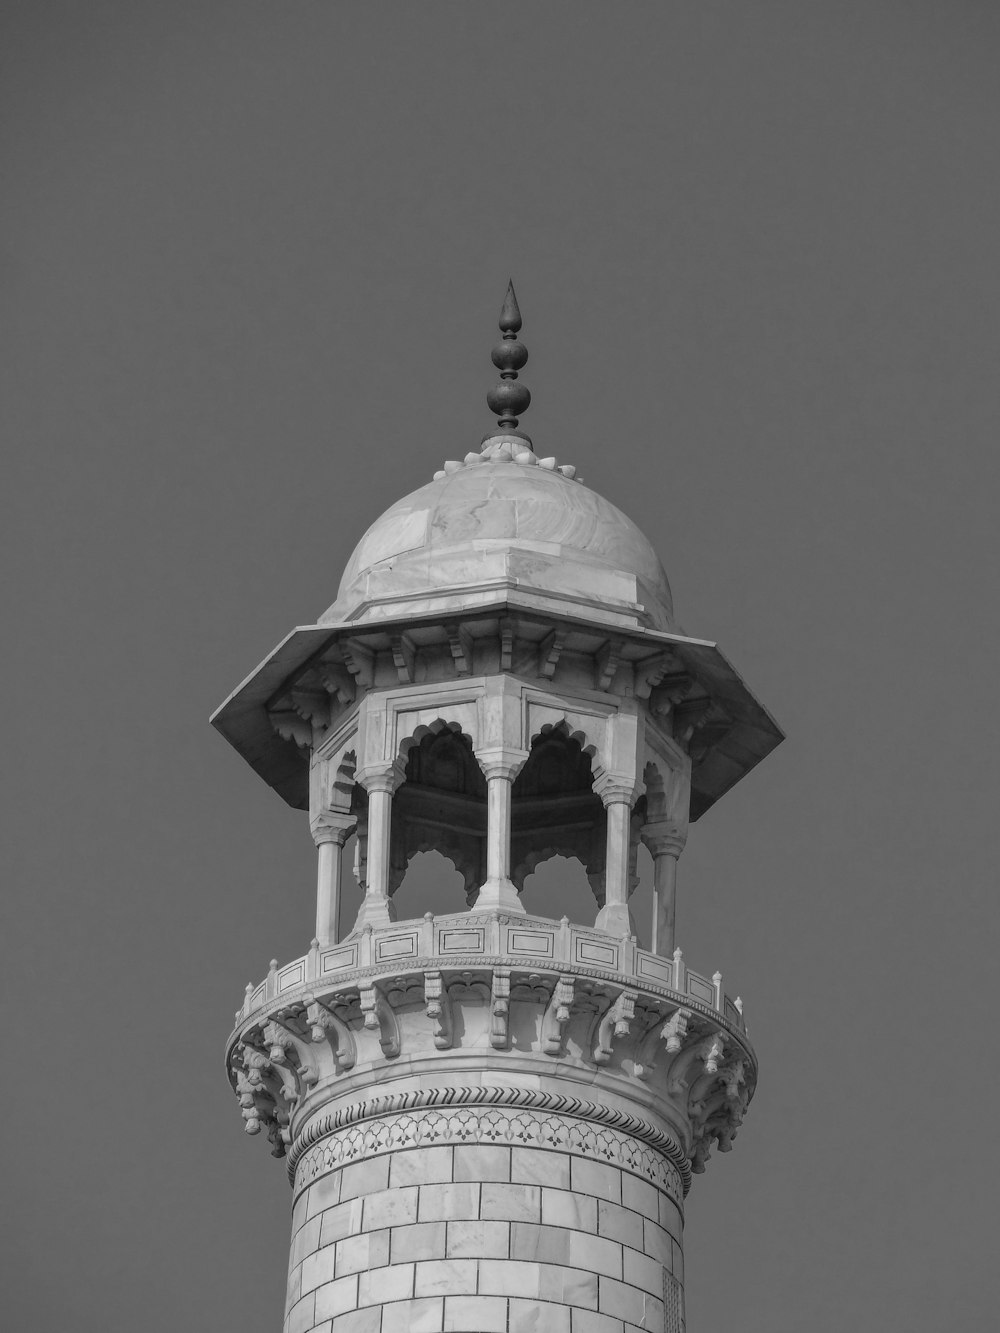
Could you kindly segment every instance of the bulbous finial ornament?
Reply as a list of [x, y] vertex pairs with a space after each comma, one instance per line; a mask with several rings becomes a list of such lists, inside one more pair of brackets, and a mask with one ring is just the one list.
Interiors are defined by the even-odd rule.
[[522, 321], [512, 281], [509, 281], [498, 325], [504, 337], [493, 347], [491, 355], [493, 363], [500, 370], [500, 382], [487, 393], [487, 402], [490, 409], [498, 414], [498, 424], [504, 431], [514, 431], [518, 424], [518, 418], [530, 405], [530, 393], [525, 385], [518, 383], [518, 371], [522, 369], [528, 360], [528, 350], [517, 337]]

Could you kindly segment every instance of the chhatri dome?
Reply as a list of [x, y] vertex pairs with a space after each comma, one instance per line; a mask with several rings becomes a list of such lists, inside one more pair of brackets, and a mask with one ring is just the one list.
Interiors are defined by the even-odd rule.
[[460, 608], [513, 589], [551, 612], [585, 605], [597, 616], [626, 616], [635, 623], [663, 630], [673, 629], [672, 600], [665, 573], [653, 546], [627, 516], [576, 478], [576, 468], [536, 454], [511, 412], [523, 412], [529, 401], [528, 389], [515, 381], [528, 353], [516, 336], [522, 322], [510, 284], [500, 320], [503, 337], [492, 357], [505, 377], [488, 398], [500, 415], [497, 432], [485, 437], [481, 450], [445, 464], [430, 483], [396, 502], [367, 530], [348, 563], [335, 601], [319, 620], [324, 624], [374, 620], [412, 612], [416, 603], [434, 611]]
[[[306, 951], [247, 984], [227, 1049], [227, 1070], [247, 1135], [264, 1134], [286, 1165], [293, 1196], [285, 1333], [684, 1333], [683, 1200], [714, 1149], [729, 1152], [756, 1086], [757, 1067], [739, 997], [727, 994], [721, 973], [696, 972], [676, 945], [677, 864], [692, 824], [781, 741], [781, 732], [715, 644], [685, 635], [674, 622], [668, 582], [652, 545], [626, 516], [578, 480], [573, 466], [537, 454], [517, 423], [531, 398], [517, 377], [527, 360], [513, 288], [508, 288], [492, 358], [501, 376], [487, 400], [499, 420], [478, 451], [452, 462], [375, 521], [352, 554], [336, 600], [319, 621], [291, 632], [214, 714], [213, 723], [286, 803], [306, 811], [316, 851], [315, 932]], [[413, 859], [430, 850], [456, 870], [439, 881], [443, 912], [404, 886]], [[647, 924], [632, 912], [640, 849], [649, 853], [652, 884]], [[556, 857], [560, 889], [525, 882]], [[293, 884], [275, 888], [281, 913], [299, 911]]]

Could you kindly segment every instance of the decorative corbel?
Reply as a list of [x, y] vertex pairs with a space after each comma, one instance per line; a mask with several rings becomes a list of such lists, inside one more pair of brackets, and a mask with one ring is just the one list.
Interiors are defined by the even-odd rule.
[[311, 747], [313, 740], [313, 730], [311, 724], [297, 712], [289, 709], [269, 710], [268, 715], [273, 729], [282, 739], [291, 740], [302, 749]]
[[309, 1037], [311, 1042], [318, 1044], [326, 1040], [334, 1054], [338, 1073], [345, 1072], [353, 1068], [357, 1057], [355, 1038], [348, 1025], [312, 993], [307, 993], [303, 998], [306, 1005], [305, 1019], [309, 1026]]
[[329, 697], [324, 690], [312, 689], [296, 689], [291, 690], [289, 697], [293, 710], [307, 722], [318, 728], [326, 728], [330, 721], [330, 706]]
[[655, 1057], [661, 1042], [665, 1043], [667, 1053], [672, 1056], [679, 1052], [683, 1043], [692, 1014], [691, 1010], [681, 1007], [675, 1010], [662, 1024], [658, 1020], [642, 1043], [635, 1067], [637, 1077], [646, 1078], [650, 1072], [656, 1068]]
[[514, 633], [514, 621], [507, 617], [501, 617], [499, 623], [499, 641], [500, 645], [499, 662], [499, 668], [502, 673], [512, 670]]
[[622, 648], [624, 643], [623, 639], [610, 639], [605, 642], [595, 655], [595, 682], [596, 688], [602, 691], [607, 691], [612, 683], [620, 665]]
[[333, 700], [341, 707], [345, 707], [354, 702], [357, 694], [356, 681], [344, 665], [335, 662], [323, 663], [319, 675], [324, 688]]
[[549, 679], [553, 677], [565, 643], [566, 631], [562, 629], [554, 629], [539, 643], [538, 668], [538, 674], [544, 678]]
[[357, 685], [368, 687], [374, 684], [375, 652], [357, 638], [341, 639], [340, 647], [347, 669], [356, 680]]
[[598, 1024], [596, 1041], [593, 1058], [597, 1064], [604, 1065], [611, 1061], [615, 1039], [628, 1035], [635, 1012], [635, 1006], [638, 996], [635, 991], [623, 990], [601, 1018]]
[[491, 1015], [490, 1028], [490, 1045], [496, 1049], [507, 1049], [509, 1042], [509, 1027], [510, 969], [498, 967], [493, 970], [491, 989], [490, 1011]]
[[634, 667], [634, 694], [641, 699], [649, 699], [655, 686], [659, 686], [666, 676], [675, 660], [670, 653], [658, 653], [637, 662]]
[[472, 674], [472, 638], [468, 628], [455, 622], [444, 625], [457, 676], [464, 677]]
[[702, 1073], [716, 1075], [725, 1049], [725, 1035], [720, 1031], [715, 1031], [705, 1035], [703, 1031], [678, 1053], [670, 1064], [667, 1090], [670, 1095], [680, 1095], [684, 1090], [686, 1081], [693, 1066], [700, 1064]]
[[541, 1031], [542, 1048], [549, 1055], [558, 1056], [563, 1054], [564, 1046], [564, 1030], [570, 1018], [575, 990], [575, 977], [571, 975], [558, 977], [542, 1020]]
[[693, 676], [683, 671], [668, 671], [654, 684], [650, 696], [650, 707], [655, 716], [664, 718], [669, 716], [694, 683]]
[[427, 1018], [431, 1019], [434, 1043], [438, 1049], [448, 1049], [452, 1047], [454, 1038], [454, 1029], [452, 1009], [440, 970], [424, 972], [424, 995]]
[[394, 1012], [382, 992], [377, 982], [372, 981], [360, 987], [360, 1004], [365, 1029], [379, 1032], [379, 1042], [385, 1058], [396, 1058], [400, 1052], [400, 1035]]
[[413, 684], [415, 676], [416, 647], [411, 637], [406, 632], [391, 636], [390, 644], [393, 660], [400, 683], [405, 684]]

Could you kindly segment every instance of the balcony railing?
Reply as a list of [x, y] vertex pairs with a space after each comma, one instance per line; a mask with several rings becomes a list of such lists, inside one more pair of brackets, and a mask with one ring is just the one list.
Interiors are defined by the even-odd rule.
[[496, 965], [551, 972], [564, 968], [655, 991], [666, 990], [718, 1013], [737, 1030], [746, 1033], [742, 1002], [724, 995], [720, 972], [709, 978], [687, 968], [680, 949], [669, 959], [639, 948], [634, 937], [623, 938], [561, 920], [471, 911], [366, 928], [327, 948], [315, 943], [306, 955], [280, 967], [274, 960], [265, 979], [258, 986], [248, 985], [243, 1005], [235, 1017], [240, 1027], [257, 1012], [286, 997], [291, 1003], [300, 989], [350, 982], [352, 973], [367, 969], [413, 971], [425, 965], [431, 968]]

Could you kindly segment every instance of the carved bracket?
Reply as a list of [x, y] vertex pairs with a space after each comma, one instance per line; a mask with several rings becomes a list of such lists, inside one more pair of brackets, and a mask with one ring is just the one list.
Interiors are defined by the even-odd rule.
[[688, 1030], [688, 1025], [692, 1017], [692, 1011], [680, 1006], [661, 1024], [658, 1019], [650, 1032], [642, 1043], [635, 1065], [635, 1071], [638, 1077], [645, 1078], [656, 1068], [656, 1056], [661, 1043], [665, 1043], [667, 1053], [672, 1056], [680, 1051]]
[[566, 631], [559, 629], [554, 629], [539, 643], [538, 674], [547, 679], [552, 679], [564, 646], [566, 635]]
[[384, 1055], [388, 1058], [395, 1058], [400, 1053], [400, 1037], [398, 1025], [393, 1011], [377, 982], [371, 982], [360, 987], [360, 1004], [365, 1029], [379, 1032], [379, 1042]]
[[468, 628], [453, 622], [444, 627], [448, 636], [449, 645], [457, 676], [466, 677], [472, 674], [472, 638]]
[[615, 1039], [628, 1035], [635, 1012], [635, 1006], [638, 996], [635, 991], [623, 990], [601, 1018], [597, 1026], [597, 1034], [593, 1058], [596, 1063], [602, 1065], [609, 1063], [613, 1052]]
[[496, 1049], [507, 1049], [509, 1042], [509, 1027], [510, 969], [498, 967], [493, 971], [490, 1006], [491, 1017], [490, 1026], [490, 1045]]
[[306, 1004], [305, 1017], [310, 1029], [309, 1036], [312, 1043], [328, 1042], [334, 1054], [338, 1073], [350, 1070], [356, 1062], [357, 1054], [354, 1036], [347, 1024], [311, 993], [307, 993], [304, 998]]
[[432, 1021], [433, 1041], [438, 1049], [448, 1049], [453, 1045], [454, 1027], [452, 1009], [440, 971], [431, 971], [424, 974], [424, 995], [427, 1017]]
[[554, 986], [550, 1000], [542, 1019], [541, 1036], [543, 1050], [550, 1055], [558, 1056], [563, 1054], [564, 1044], [564, 1030], [570, 1018], [575, 992], [575, 976], [569, 975], [560, 977]]

